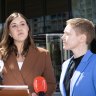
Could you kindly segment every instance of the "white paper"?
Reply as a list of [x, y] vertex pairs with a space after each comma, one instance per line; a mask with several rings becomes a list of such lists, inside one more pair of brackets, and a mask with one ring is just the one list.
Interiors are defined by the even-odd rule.
[[0, 85], [0, 89], [4, 88], [5, 90], [5, 88], [9, 90], [9, 89], [16, 90], [16, 89], [20, 90], [24, 89], [28, 89], [28, 86], [26, 85]]

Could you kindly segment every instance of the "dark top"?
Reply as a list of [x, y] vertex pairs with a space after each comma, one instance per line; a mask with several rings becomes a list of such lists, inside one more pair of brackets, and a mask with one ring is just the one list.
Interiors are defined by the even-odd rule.
[[74, 72], [80, 63], [80, 62], [84, 55], [77, 58], [74, 58], [74, 57], [70, 60], [70, 64], [69, 65], [65, 76], [64, 83], [66, 94], [66, 96], [70, 96], [70, 81]]

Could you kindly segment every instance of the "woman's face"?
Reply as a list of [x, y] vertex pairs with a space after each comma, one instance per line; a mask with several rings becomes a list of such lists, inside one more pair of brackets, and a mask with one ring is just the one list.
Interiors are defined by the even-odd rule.
[[16, 18], [10, 23], [9, 28], [9, 32], [10, 30], [9, 35], [14, 39], [14, 43], [20, 43], [18, 42], [24, 43], [24, 42], [28, 35], [29, 28], [24, 18], [23, 18], [19, 16], [19, 17]]

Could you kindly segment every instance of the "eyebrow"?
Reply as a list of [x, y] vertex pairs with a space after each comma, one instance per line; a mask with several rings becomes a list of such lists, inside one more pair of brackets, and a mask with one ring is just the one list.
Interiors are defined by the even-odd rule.
[[21, 21], [20, 23], [24, 22], [25, 23], [27, 22], [25, 21]]
[[[26, 21], [20, 21], [20, 23], [26, 23]], [[17, 24], [15, 23], [11, 23], [10, 25]]]

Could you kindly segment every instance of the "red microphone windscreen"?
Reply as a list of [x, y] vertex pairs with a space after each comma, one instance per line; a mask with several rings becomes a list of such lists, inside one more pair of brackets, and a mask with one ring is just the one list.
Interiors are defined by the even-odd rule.
[[45, 77], [39, 76], [35, 78], [33, 83], [34, 89], [36, 93], [42, 92], [46, 93], [47, 89], [47, 84], [45, 79], [43, 78]]

